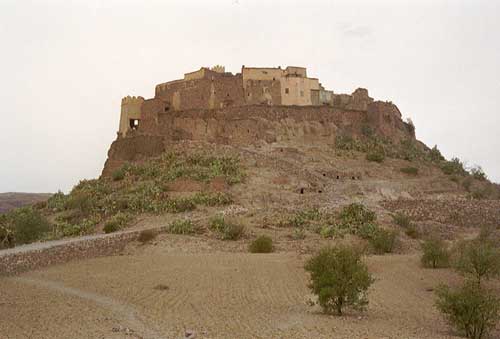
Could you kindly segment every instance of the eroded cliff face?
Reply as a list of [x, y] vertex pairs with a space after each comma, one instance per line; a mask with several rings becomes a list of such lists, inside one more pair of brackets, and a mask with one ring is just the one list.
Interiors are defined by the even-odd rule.
[[129, 132], [125, 137], [119, 136], [111, 145], [102, 175], [109, 175], [125, 162], [140, 161], [160, 154], [169, 148], [169, 144], [185, 140], [241, 146], [265, 143], [294, 144], [321, 144], [334, 145], [337, 135], [347, 135], [355, 138], [362, 137], [367, 129], [376, 135], [392, 142], [415, 138], [414, 132], [401, 118], [401, 114], [394, 104], [383, 102], [372, 102], [367, 105], [366, 110], [352, 110], [323, 106], [266, 106], [262, 105], [233, 107], [215, 110], [192, 110], [169, 112], [154, 111], [144, 116], [139, 129]]

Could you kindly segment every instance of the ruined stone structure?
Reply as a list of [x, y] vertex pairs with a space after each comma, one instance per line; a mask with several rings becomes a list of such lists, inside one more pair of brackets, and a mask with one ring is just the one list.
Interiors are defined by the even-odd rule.
[[366, 89], [358, 88], [351, 95], [335, 93], [323, 88], [317, 79], [307, 77], [307, 69], [302, 67], [252, 68], [243, 66], [240, 73], [234, 75], [225, 71], [222, 65], [185, 74], [183, 79], [156, 85], [154, 98], [129, 97], [122, 98], [120, 123], [117, 140], [112, 144], [103, 173], [107, 174], [125, 161], [134, 161], [157, 155], [167, 149], [169, 143], [184, 140], [188, 140], [237, 145], [256, 144], [260, 142], [275, 143], [311, 143], [334, 144], [336, 135], [345, 134], [353, 136], [362, 134], [363, 127], [369, 126], [371, 130], [390, 140], [396, 141], [405, 138], [414, 138], [414, 132], [406, 126], [397, 107], [389, 102], [373, 101]]
[[[127, 97], [122, 100], [122, 107], [119, 132], [124, 135], [129, 131], [137, 129], [143, 116], [156, 113], [174, 111], [181, 111], [193, 109], [219, 109], [229, 107], [251, 105], [287, 106], [313, 106], [326, 105], [333, 106], [335, 101], [341, 104], [350, 103], [349, 96], [340, 100], [335, 100], [335, 96], [332, 91], [325, 90], [316, 78], [307, 78], [307, 69], [302, 67], [264, 68], [242, 67], [241, 72], [234, 75], [225, 71], [224, 66], [216, 66], [210, 69], [204, 67], [197, 71], [184, 74], [184, 78], [156, 85], [154, 98], [145, 100], [141, 97]], [[366, 96], [352, 99], [367, 102], [371, 101], [365, 90]]]

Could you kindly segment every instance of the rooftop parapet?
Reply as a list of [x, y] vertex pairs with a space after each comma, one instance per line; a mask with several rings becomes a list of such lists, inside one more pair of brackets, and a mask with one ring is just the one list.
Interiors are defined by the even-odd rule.
[[127, 96], [122, 98], [121, 105], [139, 104], [143, 102], [144, 102], [145, 99], [141, 96]]

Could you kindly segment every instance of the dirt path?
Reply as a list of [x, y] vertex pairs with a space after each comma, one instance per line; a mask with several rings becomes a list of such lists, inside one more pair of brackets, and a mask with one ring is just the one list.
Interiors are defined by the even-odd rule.
[[58, 282], [38, 279], [25, 277], [18, 277], [13, 279], [28, 285], [33, 285], [58, 292], [70, 296], [75, 296], [92, 302], [101, 307], [109, 309], [118, 319], [122, 323], [127, 326], [127, 328], [131, 330], [130, 333], [134, 333], [144, 339], [159, 339], [163, 338], [162, 336], [145, 324], [134, 308], [128, 305], [119, 302], [111, 298], [94, 293], [85, 291], [78, 289], [65, 286]]

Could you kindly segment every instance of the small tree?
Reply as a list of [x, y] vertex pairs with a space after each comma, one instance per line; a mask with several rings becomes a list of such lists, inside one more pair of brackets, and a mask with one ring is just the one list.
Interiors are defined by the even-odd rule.
[[368, 240], [373, 249], [376, 254], [392, 253], [397, 244], [398, 236], [398, 232], [394, 230], [388, 230], [380, 228], [377, 228], [373, 235]]
[[456, 259], [454, 265], [457, 270], [464, 275], [472, 277], [479, 285], [484, 277], [487, 279], [500, 276], [500, 249], [495, 247], [490, 241], [470, 240], [472, 241], [464, 241], [458, 244], [456, 254]]
[[369, 286], [373, 283], [373, 279], [369, 273], [367, 267], [361, 260], [361, 253], [355, 249], [350, 247], [338, 246], [340, 247], [329, 247], [323, 249], [306, 263], [305, 268], [311, 275], [311, 283], [309, 286], [313, 292], [318, 298], [319, 303], [326, 313], [334, 313], [341, 315], [344, 308], [350, 306], [356, 309], [362, 309], [368, 304], [367, 293]]
[[31, 207], [23, 207], [13, 211], [8, 215], [7, 219], [10, 224], [16, 244], [26, 244], [40, 239], [45, 234], [50, 231], [51, 226], [45, 217]]
[[445, 243], [440, 239], [436, 237], [431, 238], [426, 240], [421, 244], [423, 252], [421, 259], [421, 262], [424, 267], [435, 268], [441, 268], [448, 267], [449, 263], [450, 255]]
[[455, 291], [446, 286], [441, 286], [436, 292], [438, 299], [436, 303], [437, 308], [444, 314], [449, 323], [464, 334], [467, 338], [476, 339], [480, 339], [486, 337], [490, 331], [494, 328], [500, 317], [500, 299], [496, 297], [491, 293], [481, 288], [479, 285], [470, 282]]

